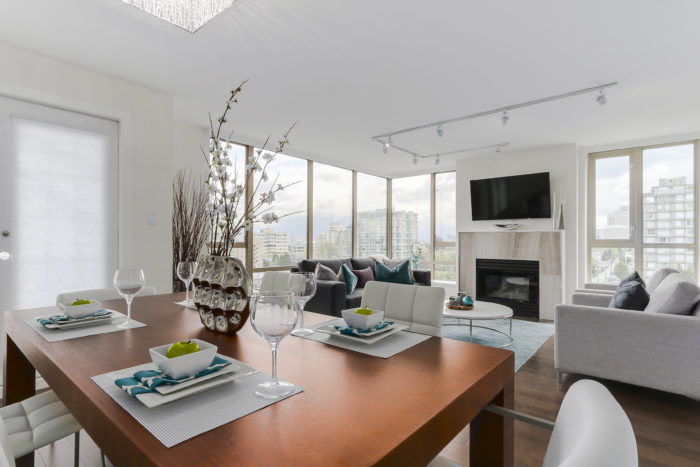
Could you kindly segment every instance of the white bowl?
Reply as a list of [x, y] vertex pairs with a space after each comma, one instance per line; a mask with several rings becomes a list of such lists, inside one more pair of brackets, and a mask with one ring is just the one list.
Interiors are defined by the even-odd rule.
[[217, 346], [198, 339], [188, 339], [197, 344], [200, 350], [199, 351], [173, 358], [167, 358], [167, 352], [172, 344], [168, 344], [148, 349], [152, 360], [157, 367], [161, 369], [164, 373], [172, 378], [177, 379], [187, 376], [193, 376], [207, 368], [213, 360], [217, 351]]
[[88, 299], [92, 302], [89, 304], [71, 306], [72, 302], [68, 303], [63, 303], [57, 302], [57, 305], [69, 319], [77, 319], [89, 316], [100, 310], [103, 307], [99, 301], [92, 299]]
[[364, 330], [372, 328], [380, 323], [384, 316], [384, 311], [372, 310], [375, 312], [371, 315], [361, 315], [354, 312], [360, 308], [352, 308], [354, 309], [342, 310], [341, 313], [343, 318], [347, 324], [349, 326], [356, 329]]

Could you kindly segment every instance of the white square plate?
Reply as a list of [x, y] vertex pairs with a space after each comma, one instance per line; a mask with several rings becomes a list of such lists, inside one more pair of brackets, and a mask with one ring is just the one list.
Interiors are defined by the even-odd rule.
[[342, 334], [339, 330], [335, 329], [335, 325], [346, 325], [345, 320], [340, 319], [316, 328], [315, 331], [321, 332], [339, 338], [367, 344], [372, 344], [397, 332], [408, 329], [408, 325], [395, 323], [386, 327], [376, 332], [370, 333], [371, 335], [367, 337], [359, 337], [351, 335]]

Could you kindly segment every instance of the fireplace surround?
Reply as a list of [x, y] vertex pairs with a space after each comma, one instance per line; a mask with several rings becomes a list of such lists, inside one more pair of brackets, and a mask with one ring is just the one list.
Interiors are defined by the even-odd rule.
[[539, 262], [527, 260], [493, 259], [476, 258], [476, 300], [498, 303], [510, 307], [516, 316], [532, 318], [539, 318]]

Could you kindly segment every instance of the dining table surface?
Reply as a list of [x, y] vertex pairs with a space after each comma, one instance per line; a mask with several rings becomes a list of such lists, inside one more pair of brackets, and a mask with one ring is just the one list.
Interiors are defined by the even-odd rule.
[[[3, 397], [6, 404], [21, 401], [35, 393], [37, 371], [114, 465], [165, 465], [169, 466], [224, 465], [427, 465], [466, 425], [470, 424], [470, 465], [513, 465], [513, 421], [483, 410], [490, 403], [513, 409], [514, 352], [434, 336], [387, 359], [376, 357], [290, 335], [281, 342], [278, 353], [278, 377], [302, 387], [304, 391], [169, 448], [166, 447], [93, 381], [91, 377], [150, 362], [149, 348], [195, 337], [218, 346], [218, 352], [271, 374], [271, 352], [268, 343], [254, 332], [249, 322], [235, 335], [218, 334], [203, 327], [198, 311], [174, 304], [184, 298], [184, 292], [134, 298], [131, 316], [147, 326], [49, 343], [25, 322], [39, 316], [56, 315], [57, 307], [49, 307], [5, 312], [4, 323], [6, 338]], [[333, 318], [327, 315], [304, 312], [307, 326]], [[104, 308], [126, 312], [125, 300], [103, 301]], [[33, 453], [18, 459], [18, 465], [33, 465]]]

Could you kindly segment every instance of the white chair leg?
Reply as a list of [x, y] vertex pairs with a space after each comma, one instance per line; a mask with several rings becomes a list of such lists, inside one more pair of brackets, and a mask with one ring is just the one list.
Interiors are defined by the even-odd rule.
[[103, 452], [101, 450], [101, 457], [102, 467], [106, 467], [106, 465], [105, 456]]
[[75, 435], [75, 439], [74, 460], [74, 467], [79, 467], [79, 461], [80, 439], [80, 431], [76, 431], [74, 437]]

